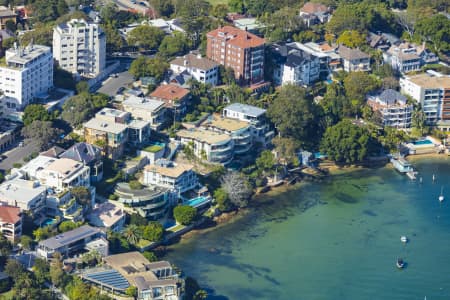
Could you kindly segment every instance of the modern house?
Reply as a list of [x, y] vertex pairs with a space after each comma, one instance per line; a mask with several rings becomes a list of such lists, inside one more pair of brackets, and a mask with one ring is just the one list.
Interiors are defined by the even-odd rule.
[[136, 286], [138, 291], [137, 296], [138, 300], [181, 300], [181, 291], [182, 281], [171, 267], [170, 263], [166, 261], [149, 262], [141, 253], [137, 252], [130, 252], [108, 256], [103, 258], [105, 264], [116, 271], [128, 281], [130, 285]]
[[375, 95], [369, 96], [367, 103], [374, 111], [380, 112], [382, 119], [382, 123], [384, 126], [388, 126], [400, 129], [406, 129], [411, 127], [412, 114], [413, 110], [413, 105], [407, 103], [407, 98], [403, 95], [396, 91], [391, 89], [386, 89], [382, 93]]
[[239, 120], [224, 117], [218, 114], [213, 114], [203, 121], [200, 125], [201, 128], [211, 131], [229, 135], [234, 142], [234, 155], [247, 154], [253, 145], [252, 125], [247, 122]]
[[162, 85], [158, 87], [150, 94], [150, 98], [156, 100], [164, 102], [165, 108], [171, 111], [175, 115], [174, 119], [181, 119], [185, 115], [187, 107], [188, 102], [190, 99], [190, 91], [174, 84], [169, 84], [165, 85]]
[[75, 229], [55, 236], [45, 240], [39, 242], [37, 248], [37, 252], [38, 256], [48, 259], [52, 257], [55, 252], [59, 252], [63, 257], [69, 257], [75, 253], [86, 248], [87, 244], [95, 240], [105, 238], [106, 234], [101, 229], [89, 226], [90, 225], [84, 225]]
[[338, 70], [342, 65], [341, 61], [341, 57], [336, 53], [336, 47], [331, 46], [327, 43], [317, 43], [313, 42], [303, 43], [294, 42], [286, 44], [287, 46], [291, 46], [299, 49], [311, 55], [318, 57], [320, 62], [320, 77], [324, 79], [328, 78], [330, 72]]
[[207, 50], [206, 48], [207, 57], [220, 64], [226, 67], [232, 68], [236, 79], [242, 83], [248, 85], [258, 84], [264, 82], [264, 56], [265, 40], [249, 32], [230, 26], [224, 26], [207, 33]]
[[302, 50], [296, 46], [296, 43], [286, 44], [279, 43], [271, 45], [270, 47], [275, 67], [274, 66], [273, 74], [274, 82], [278, 85], [294, 84], [295, 85], [307, 86], [312, 84], [319, 79], [320, 73], [320, 59], [319, 57]]
[[323, 4], [311, 2], [306, 2], [300, 10], [300, 16], [303, 20], [307, 27], [318, 24], [322, 24], [326, 23], [330, 20], [331, 16], [331, 9]]
[[400, 79], [401, 92], [410, 96], [419, 103], [426, 117], [426, 123], [429, 125], [438, 125], [439, 128], [444, 131], [450, 131], [450, 76], [428, 71], [427, 73], [412, 76], [408, 76]]
[[104, 202], [95, 206], [91, 212], [87, 217], [88, 222], [93, 226], [103, 228], [114, 232], [118, 232], [122, 230], [124, 226], [125, 222], [126, 214], [122, 208], [110, 202]]
[[212, 131], [193, 128], [195, 129], [183, 130], [177, 131], [177, 136], [182, 144], [186, 147], [192, 146], [193, 153], [198, 157], [213, 163], [227, 164], [230, 163], [234, 156], [234, 141], [230, 135]]
[[170, 193], [169, 189], [152, 185], [152, 186], [143, 187], [142, 189], [134, 189], [130, 188], [129, 184], [125, 182], [121, 182], [116, 185], [114, 192], [118, 197], [118, 201], [128, 206], [141, 216], [151, 220], [157, 220], [163, 217], [171, 206], [169, 199], [170, 197]]
[[270, 129], [269, 123], [266, 114], [266, 110], [253, 106], [245, 104], [239, 103], [234, 103], [229, 105], [223, 109], [223, 117], [238, 120], [246, 122], [251, 125], [251, 132], [253, 140], [253, 143], [260, 143], [264, 147], [271, 143], [272, 139], [274, 136], [274, 131]]
[[83, 186], [84, 187], [90, 187], [90, 168], [82, 163], [71, 159], [65, 158], [61, 158], [55, 160], [49, 164], [46, 168], [37, 171], [36, 177], [41, 184], [54, 189], [58, 191], [61, 191], [75, 187]]
[[8, 108], [19, 110], [23, 109], [37, 97], [47, 95], [50, 89], [53, 88], [53, 56], [50, 47], [30, 44], [26, 48], [20, 47], [16, 44], [14, 48], [7, 50], [5, 54], [5, 63], [0, 65], [0, 89], [7, 98], [6, 103]]
[[103, 176], [103, 162], [101, 152], [101, 148], [88, 143], [80, 142], [82, 143], [77, 143], [70, 148], [59, 155], [60, 158], [66, 158], [74, 160], [82, 163], [90, 168], [90, 176], [91, 182], [97, 182], [102, 180]]
[[88, 22], [82, 19], [72, 19], [71, 21], [57, 25], [54, 29], [53, 34], [53, 51], [55, 59], [61, 68], [75, 74], [90, 77], [94, 77], [101, 73], [106, 68], [106, 37], [99, 24]]
[[337, 52], [342, 59], [343, 68], [346, 72], [361, 71], [370, 71], [370, 56], [358, 49], [352, 49], [347, 47], [343, 45], [341, 45], [337, 48]]
[[219, 80], [219, 64], [206, 57], [202, 57], [201, 54], [197, 54], [189, 53], [189, 54], [176, 58], [170, 62], [170, 68], [175, 74], [179, 74], [185, 71], [189, 74], [196, 80], [200, 82], [205, 84], [209, 84], [213, 86], [217, 85]]
[[166, 120], [166, 111], [165, 102], [163, 101], [140, 97], [130, 96], [126, 100], [122, 102], [123, 110], [130, 113], [134, 119], [148, 121], [150, 124], [151, 129], [156, 131], [160, 130]]
[[47, 188], [39, 183], [39, 181], [26, 180], [18, 178], [11, 179], [13, 180], [8, 180], [0, 184], [0, 202], [11, 206], [18, 207], [23, 212], [27, 212], [34, 216], [37, 216], [45, 213], [47, 190]]
[[420, 70], [423, 65], [428, 64], [438, 63], [439, 59], [436, 55], [426, 48], [425, 44], [419, 46], [409, 43], [405, 42], [400, 44], [391, 46], [384, 54], [383, 52], [383, 58], [385, 62], [391, 65], [393, 69], [403, 73]]
[[0, 225], [1, 235], [13, 243], [17, 242], [19, 240], [22, 233], [22, 216], [21, 209], [17, 207], [4, 205], [0, 205]]

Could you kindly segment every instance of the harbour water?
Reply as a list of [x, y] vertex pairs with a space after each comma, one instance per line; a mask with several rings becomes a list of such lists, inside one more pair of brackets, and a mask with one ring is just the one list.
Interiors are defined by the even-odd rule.
[[[209, 299], [409, 299], [450, 299], [450, 161], [428, 159], [414, 162], [422, 181], [413, 182], [391, 168], [383, 168], [348, 172], [336, 175], [322, 182], [307, 183], [283, 193], [265, 195], [257, 200], [258, 204], [248, 214], [234, 222], [195, 237], [171, 247], [166, 259], [170, 260], [199, 282], [210, 294]], [[406, 261], [407, 267], [403, 270], [396, 269], [395, 262], [400, 257]], [[442, 204], [437, 201], [443, 185], [446, 199]], [[409, 243], [404, 244], [399, 240], [402, 235], [409, 237]], [[434, 173], [437, 181], [431, 181]]]

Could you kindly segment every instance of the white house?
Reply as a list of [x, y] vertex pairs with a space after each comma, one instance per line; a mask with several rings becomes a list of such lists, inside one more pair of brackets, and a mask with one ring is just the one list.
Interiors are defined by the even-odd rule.
[[347, 47], [343, 45], [340, 45], [337, 50], [338, 54], [341, 56], [342, 60], [343, 69], [347, 72], [362, 71], [370, 71], [370, 56], [358, 49], [352, 49]]
[[165, 121], [166, 117], [166, 111], [165, 102], [154, 99], [139, 97], [135, 96], [131, 96], [126, 99], [122, 104], [124, 111], [129, 112], [133, 118], [140, 120], [148, 121], [150, 123], [150, 127], [154, 130], [159, 130]]
[[7, 50], [5, 54], [5, 64], [0, 64], [0, 89], [7, 98], [6, 103], [7, 108], [19, 110], [31, 103], [33, 99], [39, 96], [47, 95], [48, 91], [53, 87], [53, 56], [50, 47], [32, 44], [24, 48], [15, 46], [15, 48]]
[[370, 96], [367, 102], [370, 107], [375, 111], [380, 112], [382, 118], [382, 122], [384, 126], [388, 126], [392, 127], [405, 129], [411, 127], [412, 114], [413, 110], [413, 105], [407, 103], [407, 98], [403, 95], [396, 91], [391, 89], [386, 89], [382, 93], [372, 96]]
[[196, 55], [191, 53], [180, 57], [176, 58], [170, 62], [170, 68], [175, 74], [179, 74], [185, 71], [198, 81], [206, 84], [210, 84], [214, 86], [218, 84], [219, 76], [219, 64], [206, 57], [201, 57], [201, 53]]
[[39, 183], [39, 181], [26, 180], [18, 178], [14, 178], [14, 179], [3, 182], [0, 186], [0, 202], [5, 203], [8, 205], [19, 207], [23, 211], [32, 213], [33, 215], [37, 215], [45, 209], [46, 203], [47, 188]]
[[105, 68], [106, 64], [106, 38], [104, 33], [98, 24], [89, 22], [82, 19], [72, 19], [71, 21], [57, 25], [54, 29], [53, 34], [53, 51], [55, 60], [59, 63], [60, 67], [72, 73], [90, 77], [94, 77], [101, 73]]

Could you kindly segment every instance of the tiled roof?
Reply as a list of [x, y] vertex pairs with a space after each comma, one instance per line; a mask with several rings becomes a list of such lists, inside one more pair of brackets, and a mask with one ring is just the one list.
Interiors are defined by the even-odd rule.
[[170, 64], [188, 67], [192, 67], [203, 70], [209, 70], [214, 68], [218, 66], [219, 65], [215, 62], [205, 57], [200, 57], [196, 55], [190, 53], [190, 54], [185, 55], [182, 57], [178, 57], [171, 61]]
[[226, 38], [228, 43], [228, 44], [236, 46], [240, 48], [246, 48], [257, 47], [261, 46], [265, 44], [265, 39], [259, 37], [255, 35], [244, 30], [239, 29], [231, 26], [224, 26], [212, 31], [207, 34], [208, 37], [213, 37], [218, 39], [222, 39]]
[[8, 223], [10, 224], [14, 224], [16, 223], [21, 219], [20, 214], [20, 208], [12, 206], [0, 206], [0, 222]]
[[361, 59], [369, 58], [371, 57], [367, 54], [358, 49], [352, 49], [347, 47], [343, 45], [340, 45], [338, 49], [338, 52], [341, 57], [346, 60]]
[[166, 85], [162, 85], [155, 89], [150, 95], [150, 96], [158, 99], [162, 99], [164, 101], [170, 101], [179, 100], [183, 98], [189, 94], [189, 90], [183, 88], [173, 84], [168, 84]]
[[301, 9], [300, 11], [305, 13], [312, 14], [319, 13], [323, 13], [328, 12], [328, 7], [324, 5], [319, 3], [307, 2]]

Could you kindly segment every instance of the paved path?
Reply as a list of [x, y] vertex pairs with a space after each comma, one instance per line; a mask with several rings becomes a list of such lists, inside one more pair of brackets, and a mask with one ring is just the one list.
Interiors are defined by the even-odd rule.
[[98, 92], [103, 93], [109, 96], [115, 96], [117, 92], [117, 90], [121, 87], [125, 87], [129, 84], [133, 82], [134, 80], [133, 76], [127, 71], [122, 71], [124, 72], [118, 73], [118, 78], [111, 78], [111, 77], [105, 80], [102, 85], [97, 91]]
[[39, 150], [36, 142], [34, 141], [28, 140], [24, 141], [24, 146], [22, 147], [17, 146], [19, 145], [20, 140], [18, 140], [18, 141], [14, 147], [14, 148], [10, 150], [3, 153], [2, 155], [6, 156], [6, 157], [0, 164], [0, 170], [5, 171], [11, 169], [16, 162], [23, 163], [23, 158], [27, 157], [28, 156], [34, 152], [38, 152]]

